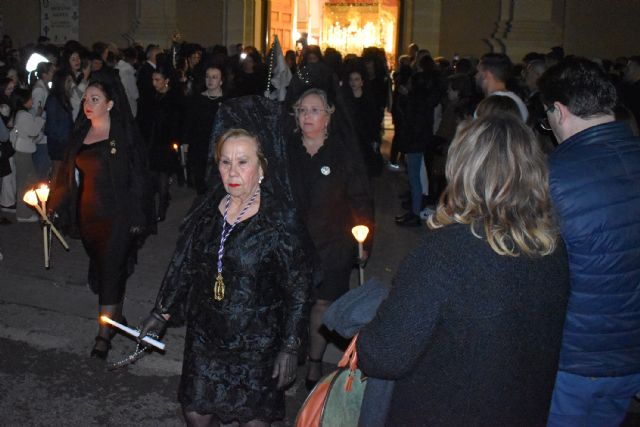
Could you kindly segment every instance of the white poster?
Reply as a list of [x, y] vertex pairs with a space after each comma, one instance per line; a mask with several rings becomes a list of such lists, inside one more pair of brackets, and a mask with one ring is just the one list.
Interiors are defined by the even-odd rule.
[[53, 44], [62, 44], [69, 40], [78, 40], [79, 36], [79, 0], [41, 0], [41, 35], [47, 36]]

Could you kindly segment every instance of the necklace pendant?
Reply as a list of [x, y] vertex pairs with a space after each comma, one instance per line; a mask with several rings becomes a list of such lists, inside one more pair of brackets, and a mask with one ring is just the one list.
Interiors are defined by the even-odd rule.
[[224, 298], [225, 288], [225, 287], [222, 275], [219, 271], [216, 277], [214, 288], [214, 298], [216, 301], [220, 301]]

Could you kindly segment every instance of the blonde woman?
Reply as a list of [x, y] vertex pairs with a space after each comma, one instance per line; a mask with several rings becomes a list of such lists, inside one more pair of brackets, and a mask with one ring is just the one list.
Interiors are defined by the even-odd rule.
[[372, 322], [360, 332], [357, 349], [361, 368], [367, 376], [396, 380], [385, 425], [489, 425], [514, 426], [545, 425], [557, 367], [569, 286], [567, 257], [554, 223], [549, 200], [547, 166], [532, 132], [513, 114], [496, 113], [477, 119], [459, 131], [449, 150], [446, 172], [448, 183], [436, 211], [427, 221], [431, 230], [419, 246], [411, 252], [400, 267], [389, 296]]

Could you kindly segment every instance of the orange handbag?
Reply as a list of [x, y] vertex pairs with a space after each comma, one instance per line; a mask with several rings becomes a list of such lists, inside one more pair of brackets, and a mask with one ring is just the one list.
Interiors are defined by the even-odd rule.
[[298, 413], [296, 421], [296, 427], [348, 427], [357, 426], [366, 382], [366, 378], [357, 367], [356, 341], [358, 335], [354, 336], [338, 364], [338, 369], [322, 378], [310, 393]]

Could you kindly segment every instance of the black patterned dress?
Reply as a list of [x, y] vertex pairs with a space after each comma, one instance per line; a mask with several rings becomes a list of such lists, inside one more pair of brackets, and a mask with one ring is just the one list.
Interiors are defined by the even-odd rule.
[[276, 379], [271, 378], [276, 354], [292, 340], [302, 339], [307, 326], [308, 312], [308, 297], [311, 271], [300, 240], [293, 214], [263, 189], [258, 213], [236, 225], [226, 242], [222, 273], [225, 285], [225, 297], [221, 302], [212, 299], [223, 218], [217, 206], [225, 194], [223, 190], [209, 196], [200, 206], [197, 218], [185, 232], [167, 272], [158, 296], [156, 309], [171, 315], [172, 324], [186, 323], [187, 327], [179, 401], [187, 411], [195, 411], [201, 414], [214, 414], [224, 422], [235, 420], [242, 422], [258, 419], [270, 422], [284, 417], [284, 392], [276, 389]]

